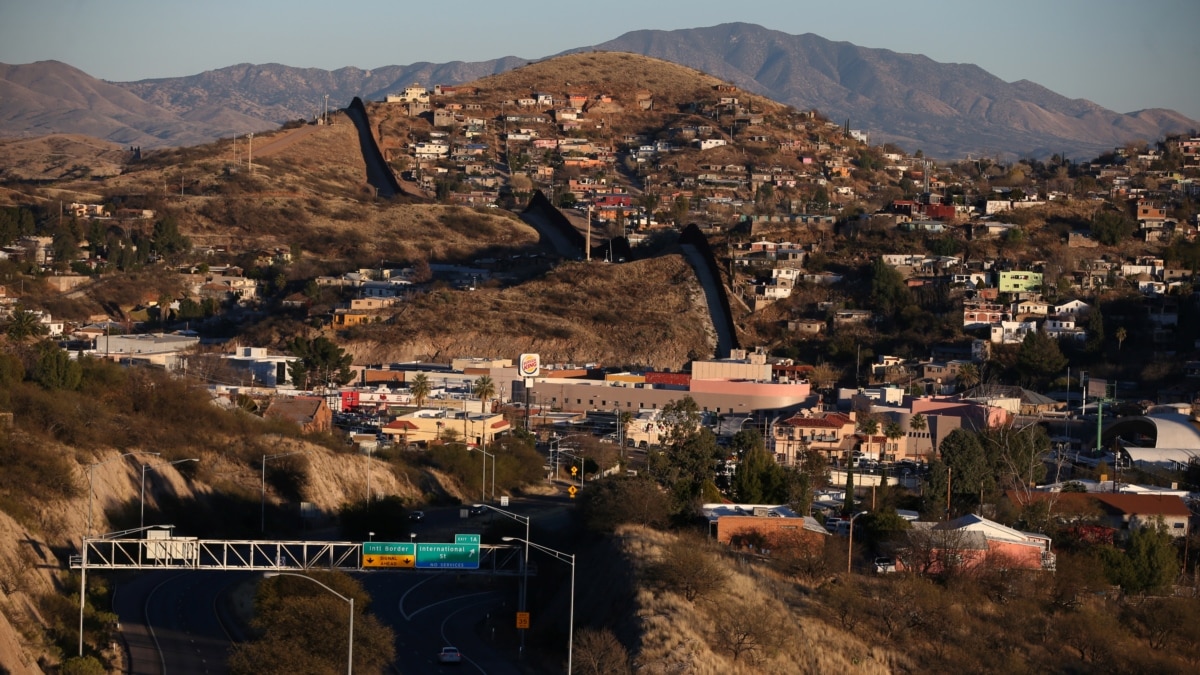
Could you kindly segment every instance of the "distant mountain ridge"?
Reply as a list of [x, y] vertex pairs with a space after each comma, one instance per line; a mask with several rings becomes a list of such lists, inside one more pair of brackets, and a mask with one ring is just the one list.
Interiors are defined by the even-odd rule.
[[[1200, 124], [1174, 111], [1153, 108], [1122, 115], [1082, 99], [1068, 99], [1030, 81], [1007, 83], [974, 65], [938, 63], [924, 56], [862, 47], [813, 35], [793, 35], [741, 22], [707, 28], [633, 31], [603, 44], [566, 51], [627, 51], [690, 66], [750, 91], [802, 109], [815, 109], [836, 121], [850, 120], [851, 127], [869, 132], [873, 144], [892, 142], [912, 153], [919, 148], [932, 157], [954, 158], [975, 154], [1037, 156], [1064, 153], [1074, 157], [1090, 157], [1132, 140], [1153, 141], [1168, 133], [1186, 133]], [[81, 133], [125, 145], [184, 146], [276, 127], [284, 121], [317, 116], [328, 98], [330, 108], [344, 107], [356, 96], [376, 101], [411, 84], [461, 84], [527, 64], [528, 60], [510, 56], [483, 62], [420, 63], [367, 70], [351, 67], [329, 70], [270, 64], [239, 64], [190, 76], [114, 83], [98, 80], [71, 66], [53, 61], [14, 66], [0, 64], [0, 136]]]
[[1200, 124], [1172, 110], [1152, 109], [1121, 115], [1084, 99], [1068, 99], [1028, 80], [1008, 83], [975, 65], [938, 63], [925, 56], [861, 47], [845, 42], [834, 42], [813, 34], [793, 35], [742, 22], [706, 28], [634, 31], [591, 48], [643, 54], [693, 67], [746, 89], [802, 109], [814, 108], [835, 121], [849, 120], [852, 127], [870, 132], [872, 143], [893, 142], [911, 152], [919, 148], [934, 157], [960, 157], [969, 152], [1043, 157], [1057, 152], [1090, 157], [1131, 140], [1154, 141], [1166, 133], [1186, 133]]

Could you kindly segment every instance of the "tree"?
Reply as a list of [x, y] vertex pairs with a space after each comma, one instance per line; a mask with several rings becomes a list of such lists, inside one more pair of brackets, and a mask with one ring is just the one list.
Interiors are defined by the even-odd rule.
[[1171, 535], [1160, 520], [1143, 524], [1131, 530], [1128, 544], [1124, 551], [1117, 549], [1103, 549], [1102, 554], [1105, 565], [1106, 575], [1112, 583], [1121, 586], [1127, 593], [1138, 593], [1158, 591], [1166, 588], [1174, 582], [1180, 568]]
[[649, 463], [650, 474], [673, 492], [678, 507], [685, 509], [695, 506], [706, 485], [711, 485], [715, 474], [716, 461], [722, 454], [711, 431], [701, 424], [702, 418], [701, 412], [695, 400], [688, 396], [664, 406], [661, 421], [665, 432], [660, 435], [664, 451], [651, 455]]
[[33, 373], [33, 379], [39, 384], [47, 389], [53, 389], [74, 390], [78, 389], [82, 379], [82, 368], [78, 361], [72, 359], [68, 353], [53, 343], [43, 342], [38, 347], [38, 357]]
[[928, 429], [928, 422], [925, 416], [921, 413], [916, 413], [911, 416], [909, 420], [909, 426], [911, 430], [918, 433], [922, 433]]
[[858, 420], [858, 428], [860, 432], [866, 436], [865, 442], [866, 446], [866, 453], [870, 453], [872, 438], [877, 434], [879, 427], [879, 423], [877, 419], [869, 415], [865, 415]]
[[991, 490], [993, 486], [992, 473], [978, 434], [962, 429], [955, 429], [943, 440], [939, 447], [942, 463], [950, 469], [950, 489], [955, 494], [977, 496], [983, 491]]
[[[266, 673], [332, 673], [345, 671], [349, 638], [348, 603], [315, 583], [290, 576], [280, 576], [261, 580], [255, 599], [255, 617], [253, 624], [260, 635], [255, 641], [240, 644], [229, 659], [230, 672], [236, 675], [250, 675]], [[355, 670], [359, 672], [381, 672], [395, 658], [393, 633], [368, 611], [371, 598], [356, 580], [344, 574], [332, 572], [308, 572], [310, 576], [343, 596], [354, 598], [353, 658]]]
[[1034, 330], [1027, 333], [1018, 350], [1016, 368], [1026, 382], [1032, 384], [1037, 384], [1056, 374], [1061, 373], [1068, 363], [1068, 359], [1063, 355], [1056, 339], [1039, 330]]
[[627, 477], [613, 476], [594, 481], [580, 496], [579, 507], [580, 516], [588, 528], [597, 531], [611, 531], [621, 524], [631, 523], [644, 527], [660, 527], [666, 524], [669, 518], [671, 505], [667, 495], [654, 481], [642, 476]]
[[872, 306], [885, 315], [892, 315], [913, 303], [911, 293], [899, 271], [879, 258], [872, 263], [871, 272], [871, 296]]
[[1108, 246], [1115, 246], [1128, 239], [1136, 229], [1136, 224], [1121, 212], [1109, 209], [1099, 212], [1095, 215], [1091, 224], [1091, 230], [1094, 238], [1102, 244]]
[[574, 650], [574, 666], [579, 672], [591, 675], [626, 675], [631, 672], [628, 652], [609, 628], [600, 629], [582, 628], [575, 637]]
[[480, 377], [473, 383], [472, 390], [472, 394], [480, 399], [485, 412], [489, 411], [488, 403], [496, 394], [496, 387], [491, 377], [486, 375]]
[[846, 471], [847, 477], [845, 487], [845, 492], [842, 509], [842, 516], [850, 516], [855, 511], [854, 496], [854, 472], [852, 466], [847, 466]]
[[323, 386], [347, 384], [354, 378], [350, 366], [354, 358], [327, 338], [321, 337], [312, 340], [296, 337], [289, 345], [290, 352], [300, 358], [288, 364], [289, 373], [293, 382], [299, 389], [308, 389], [315, 383]]
[[715, 632], [714, 647], [729, 653], [735, 663], [746, 663], [752, 666], [765, 662], [782, 647], [787, 634], [787, 620], [775, 606], [766, 602], [742, 597], [735, 597], [713, 603], [710, 610], [711, 622]]
[[421, 408], [431, 392], [431, 385], [428, 376], [424, 373], [417, 373], [410, 383], [410, 391], [417, 408]]
[[767, 504], [782, 503], [788, 500], [788, 486], [784, 469], [765, 448], [760, 438], [757, 444], [746, 452], [739, 463], [733, 479], [732, 491], [736, 502], [746, 504]]
[[889, 440], [892, 445], [892, 452], [889, 454], [896, 455], [898, 450], [896, 441], [905, 436], [904, 430], [899, 423], [892, 421], [886, 424], [884, 430], [884, 434]]
[[956, 380], [960, 389], [965, 390], [975, 386], [980, 383], [980, 372], [978, 367], [973, 363], [966, 363], [959, 368], [956, 375]]
[[152, 236], [153, 248], [160, 254], [166, 256], [186, 252], [191, 249], [191, 241], [180, 233], [177, 222], [174, 216], [168, 215], [155, 223]]
[[31, 337], [35, 338], [44, 335], [48, 332], [48, 327], [40, 321], [39, 315], [24, 307], [18, 305], [12, 312], [5, 329], [7, 337], [17, 342], [23, 342]]
[[1013, 489], [1021, 493], [1026, 504], [1031, 501], [1030, 496], [1033, 486], [1045, 478], [1046, 468], [1043, 458], [1050, 449], [1050, 441], [1044, 427], [1033, 423], [1018, 430], [1010, 424], [990, 429], [980, 435], [990, 465], [1000, 484], [1000, 489]]
[[1104, 324], [1102, 315], [1099, 305], [1091, 309], [1088, 314], [1087, 327], [1087, 337], [1085, 345], [1085, 349], [1090, 353], [1098, 353], [1102, 351], [1105, 338]]
[[841, 374], [839, 369], [827, 363], [820, 363], [814, 367], [809, 376], [809, 378], [819, 391], [830, 391], [837, 383], [840, 378]]
[[1116, 328], [1118, 329], [1115, 332], [1115, 336], [1118, 342], [1118, 348], [1119, 350], [1123, 347], [1123, 343], [1127, 338], [1127, 332], [1124, 326]]
[[708, 541], [694, 536], [680, 536], [667, 545], [661, 559], [651, 570], [651, 576], [661, 587], [682, 595], [689, 603], [714, 594], [724, 589], [729, 574]]

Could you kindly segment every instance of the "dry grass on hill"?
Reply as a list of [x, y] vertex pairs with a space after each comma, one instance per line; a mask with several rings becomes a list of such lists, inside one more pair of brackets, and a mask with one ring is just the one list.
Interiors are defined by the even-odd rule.
[[[736, 564], [735, 559], [720, 555], [718, 563], [727, 576], [722, 590], [691, 602], [675, 592], [655, 588], [648, 578], [654, 564], [661, 559], [678, 535], [628, 525], [617, 531], [626, 557], [633, 561], [639, 579], [635, 611], [640, 623], [641, 650], [632, 655], [641, 672], [654, 673], [682, 672], [722, 674], [793, 673], [891, 673], [902, 658], [894, 652], [869, 644], [852, 633], [835, 628], [819, 617], [823, 610], [805, 590], [781, 578], [763, 566]], [[745, 648], [754, 642], [737, 643], [739, 629], [754, 625], [754, 630], [769, 629], [773, 646], [762, 650]], [[736, 649], [744, 650], [734, 659]]]
[[701, 290], [689, 265], [679, 256], [671, 255], [618, 265], [571, 263], [559, 266], [545, 276], [511, 287], [482, 286], [473, 292], [444, 289], [415, 297], [398, 309], [391, 323], [359, 327], [348, 332], [346, 347], [359, 362], [372, 363], [411, 360], [443, 360], [459, 354], [514, 354], [534, 350], [548, 362], [590, 362], [643, 364], [661, 368], [679, 368], [695, 356], [711, 354], [715, 340]]

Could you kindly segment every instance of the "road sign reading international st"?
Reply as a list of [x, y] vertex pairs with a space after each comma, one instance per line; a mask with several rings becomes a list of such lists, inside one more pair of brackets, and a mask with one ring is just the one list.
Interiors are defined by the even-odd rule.
[[362, 568], [414, 568], [416, 561], [416, 546], [412, 543], [372, 542], [363, 542]]
[[419, 569], [479, 569], [479, 543], [468, 544], [426, 543], [417, 543], [415, 567]]

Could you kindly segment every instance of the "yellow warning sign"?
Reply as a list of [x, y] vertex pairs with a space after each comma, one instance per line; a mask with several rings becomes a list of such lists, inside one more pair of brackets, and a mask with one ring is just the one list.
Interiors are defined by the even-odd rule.
[[364, 555], [362, 563], [362, 567], [393, 568], [415, 568], [415, 556], [411, 555]]
[[578, 490], [575, 486], [574, 487], [573, 485], [568, 488], [568, 492], [571, 498], [575, 497]]
[[530, 628], [530, 612], [520, 612], [520, 611], [516, 613], [516, 627], [519, 629], [526, 629]]

